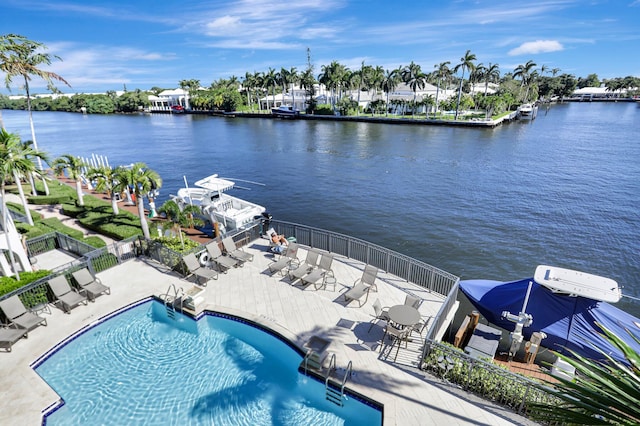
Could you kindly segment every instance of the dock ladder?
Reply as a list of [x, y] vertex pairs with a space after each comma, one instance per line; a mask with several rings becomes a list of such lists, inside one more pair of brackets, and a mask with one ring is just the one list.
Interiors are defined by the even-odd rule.
[[350, 376], [351, 378], [352, 370], [352, 361], [349, 361], [348, 365], [345, 371], [339, 390], [334, 388], [330, 386], [330, 382], [331, 372], [336, 370], [336, 359], [335, 354], [332, 354], [330, 361], [329, 366], [327, 373], [325, 377], [325, 391], [326, 399], [331, 402], [339, 406], [344, 406], [344, 389], [347, 381]]
[[176, 312], [176, 304], [180, 303], [179, 304], [180, 313], [182, 312], [183, 306], [182, 308], [184, 291], [182, 287], [178, 288], [172, 282], [165, 293], [162, 298], [164, 301], [167, 317], [172, 320], [176, 320], [175, 310]]

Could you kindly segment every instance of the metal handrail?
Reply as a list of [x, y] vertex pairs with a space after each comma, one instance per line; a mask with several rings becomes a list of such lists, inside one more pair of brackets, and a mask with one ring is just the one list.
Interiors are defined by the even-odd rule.
[[350, 360], [345, 371], [345, 374], [342, 381], [341, 390], [342, 395], [344, 395], [344, 390], [346, 383], [348, 377], [351, 377], [352, 373], [352, 361]]
[[329, 382], [331, 374], [332, 371], [336, 369], [336, 354], [332, 352], [327, 372], [325, 376], [325, 388], [326, 390], [329, 386]]
[[444, 297], [448, 296], [459, 281], [459, 277], [426, 263], [378, 245], [350, 236], [304, 225], [271, 219], [270, 224], [279, 234], [284, 234], [296, 238], [297, 242], [304, 245], [344, 256], [376, 267], [393, 275], [397, 276]]

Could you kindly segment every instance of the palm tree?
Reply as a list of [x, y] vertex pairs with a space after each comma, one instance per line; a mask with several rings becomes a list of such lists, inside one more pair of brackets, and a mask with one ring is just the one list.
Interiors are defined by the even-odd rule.
[[16, 266], [11, 244], [11, 239], [8, 230], [8, 209], [6, 203], [6, 182], [12, 178], [16, 181], [29, 225], [33, 225], [33, 223], [20, 182], [20, 176], [28, 173], [37, 171], [36, 167], [29, 157], [39, 156], [44, 158], [44, 154], [33, 149], [25, 148], [17, 134], [9, 133], [3, 128], [0, 131], [0, 195], [2, 199], [2, 224], [6, 239], [9, 253], [9, 257], [12, 269], [16, 275], [16, 279], [20, 281], [19, 272]]
[[451, 71], [448, 66], [451, 62], [447, 61], [435, 66], [437, 68], [435, 72], [437, 83], [436, 88], [437, 86], [436, 92], [434, 114], [434, 118], [436, 118], [438, 110], [438, 99], [441, 80], [446, 80], [451, 76]]
[[335, 112], [335, 106], [336, 102], [335, 95], [337, 90], [339, 90], [343, 83], [345, 75], [347, 74], [347, 68], [336, 61], [332, 61], [328, 66], [324, 65], [321, 68], [321, 73], [319, 74], [317, 79], [319, 83], [323, 84], [326, 88], [330, 90], [331, 96], [331, 105], [334, 112]]
[[521, 88], [526, 86], [525, 95], [523, 99], [525, 103], [528, 101], [528, 97], [529, 87], [531, 83], [533, 77], [532, 73], [537, 64], [530, 60], [525, 64], [517, 66], [514, 71], [513, 76], [514, 79], [521, 78]]
[[31, 217], [21, 181], [21, 176], [27, 176], [38, 172], [32, 158], [39, 158], [47, 161], [46, 154], [39, 152], [32, 148], [30, 142], [23, 143], [18, 135], [13, 133], [7, 132], [4, 128], [0, 130], [0, 147], [2, 150], [2, 156], [0, 160], [3, 172], [2, 176], [6, 177], [11, 176], [15, 182], [17, 186], [22, 205], [25, 211], [27, 220], [29, 225], [33, 226], [34, 224]]
[[269, 109], [269, 103], [268, 99], [269, 89], [271, 89], [272, 99], [273, 105], [275, 108], [275, 87], [278, 85], [279, 77], [274, 68], [269, 68], [268, 72], [264, 74], [264, 84], [267, 90], [267, 109]]
[[181, 80], [179, 83], [179, 87], [185, 91], [185, 102], [184, 109], [191, 109], [190, 105], [189, 100], [191, 92], [197, 90], [200, 86], [200, 80], [194, 79], [188, 80]]
[[[46, 81], [50, 89], [55, 89], [53, 82], [55, 80], [59, 81], [71, 87], [67, 81], [62, 77], [55, 73], [37, 68], [42, 64], [47, 65], [51, 65], [52, 59], [62, 60], [57, 56], [41, 52], [46, 49], [46, 45], [29, 40], [22, 36], [16, 35], [8, 35], [0, 39], [0, 71], [5, 72], [5, 84], [7, 88], [10, 88], [13, 78], [19, 76], [23, 78], [26, 95], [33, 146], [37, 152], [38, 148], [32, 114], [29, 82], [33, 76], [39, 77]], [[42, 161], [41, 157], [37, 157], [38, 169], [43, 171]], [[43, 183], [46, 195], [49, 195], [49, 190], [45, 179], [43, 177]]]
[[421, 70], [420, 65], [416, 64], [412, 61], [408, 66], [404, 67], [401, 73], [402, 78], [403, 82], [407, 84], [411, 88], [414, 93], [413, 102], [412, 112], [412, 116], [415, 116], [415, 108], [416, 104], [417, 92], [418, 88], [423, 89], [426, 83], [426, 76]]
[[246, 92], [247, 100], [247, 105], [253, 112], [253, 105], [251, 101], [251, 93], [253, 89], [254, 89], [256, 85], [256, 81], [255, 74], [249, 73], [251, 72], [246, 72], [242, 85]]
[[386, 93], [386, 103], [387, 107], [386, 110], [386, 114], [388, 117], [389, 105], [390, 105], [389, 101], [389, 97], [390, 93], [394, 91], [397, 87], [400, 81], [400, 73], [398, 68], [394, 70], [386, 70], [384, 76], [382, 80], [381, 85], [382, 90]]
[[[381, 66], [369, 67], [369, 71], [366, 78], [365, 83], [365, 88], [370, 94], [370, 102], [375, 102], [375, 97], [382, 88], [382, 83], [384, 79], [385, 75], [385, 69]], [[373, 115], [373, 107], [372, 110], [372, 117]]]
[[132, 188], [135, 196], [135, 201], [138, 208], [138, 214], [140, 219], [143, 235], [146, 239], [150, 239], [150, 235], [148, 226], [144, 212], [144, 202], [143, 197], [152, 191], [161, 187], [162, 181], [158, 173], [148, 168], [145, 163], [139, 162], [127, 167], [123, 167], [119, 169], [116, 178], [118, 182], [117, 191], [123, 191]]
[[485, 84], [485, 89], [484, 94], [486, 97], [488, 86], [490, 82], [494, 83], [498, 81], [500, 77], [500, 73], [498, 64], [493, 64], [489, 63], [489, 65], [486, 69], [485, 74], [484, 72]]
[[84, 169], [86, 165], [83, 160], [79, 157], [74, 156], [69, 153], [55, 159], [52, 165], [55, 173], [57, 174], [64, 173], [65, 169], [69, 178], [75, 180], [78, 203], [79, 206], [84, 206], [84, 203], [82, 189], [82, 177]]
[[458, 116], [462, 93], [462, 87], [464, 80], [464, 76], [465, 70], [469, 70], [471, 73], [475, 68], [473, 61], [477, 60], [476, 59], [476, 55], [467, 50], [465, 54], [461, 59], [460, 63], [454, 67], [453, 72], [454, 73], [461, 69], [462, 71], [462, 75], [460, 81], [459, 91], [458, 96], [454, 120], [457, 120]]
[[184, 249], [184, 241], [182, 233], [182, 227], [190, 227], [201, 226], [203, 225], [203, 221], [195, 216], [201, 213], [200, 207], [193, 205], [187, 205], [181, 210], [178, 204], [172, 200], [168, 200], [158, 209], [159, 213], [164, 214], [169, 221], [166, 225], [176, 230], [179, 236], [182, 248]]
[[119, 167], [111, 167], [104, 165], [91, 168], [87, 171], [87, 179], [97, 182], [95, 187], [97, 191], [106, 191], [111, 200], [113, 215], [119, 215], [118, 201], [116, 195], [118, 192], [116, 189], [118, 186], [117, 176], [120, 172]]
[[[640, 423], [640, 355], [621, 339], [601, 324], [598, 324], [608, 341], [622, 352], [629, 363], [625, 365], [602, 352], [608, 361], [592, 361], [573, 352], [573, 358], [558, 354], [558, 356], [575, 368], [577, 374], [572, 381], [558, 376], [559, 384], [549, 382], [537, 386], [545, 391], [551, 393], [560, 400], [561, 404], [535, 404], [529, 413], [548, 424], [569, 424], [573, 425], [594, 424], [636, 425]], [[639, 339], [628, 330], [634, 339]]]

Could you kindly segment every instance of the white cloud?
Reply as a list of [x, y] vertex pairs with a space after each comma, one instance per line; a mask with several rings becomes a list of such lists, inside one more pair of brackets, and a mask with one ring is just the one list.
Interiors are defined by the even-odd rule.
[[537, 40], [532, 42], [526, 42], [522, 44], [518, 47], [509, 51], [508, 54], [512, 56], [530, 54], [534, 54], [550, 52], [559, 51], [563, 50], [564, 48], [561, 43], [555, 40]]

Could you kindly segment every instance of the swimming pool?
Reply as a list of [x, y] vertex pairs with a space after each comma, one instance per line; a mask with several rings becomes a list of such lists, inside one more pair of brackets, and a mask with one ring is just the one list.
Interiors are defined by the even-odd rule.
[[178, 314], [176, 321], [168, 319], [163, 303], [155, 301], [146, 301], [121, 312], [71, 338], [34, 366], [35, 370], [64, 400], [65, 404], [45, 417], [46, 425], [111, 424], [274, 425], [381, 425], [382, 411], [348, 396], [344, 407], [339, 407], [325, 400], [324, 384], [298, 373], [297, 368], [303, 358], [296, 350], [275, 336], [244, 321], [213, 314], [204, 315], [197, 321]]

